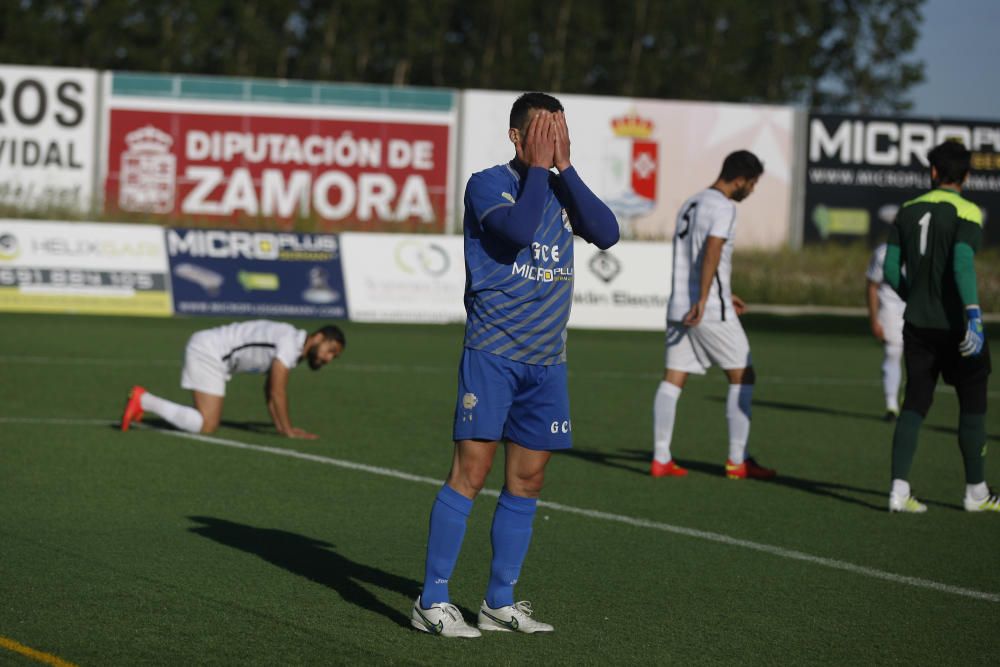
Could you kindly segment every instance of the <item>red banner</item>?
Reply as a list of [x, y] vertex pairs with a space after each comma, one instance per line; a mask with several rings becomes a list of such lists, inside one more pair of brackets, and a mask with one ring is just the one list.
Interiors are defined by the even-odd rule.
[[444, 232], [448, 200], [448, 126], [441, 124], [204, 114], [111, 109], [105, 202], [107, 209], [193, 219], [272, 219], [289, 228], [295, 219], [314, 219], [320, 229], [420, 230]]

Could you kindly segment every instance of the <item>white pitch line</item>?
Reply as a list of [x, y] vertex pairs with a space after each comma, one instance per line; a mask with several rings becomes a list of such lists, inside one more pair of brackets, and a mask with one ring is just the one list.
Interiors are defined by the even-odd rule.
[[[835, 559], [812, 555], [804, 552], [733, 537], [719, 533], [688, 528], [651, 520], [566, 505], [550, 501], [539, 501], [538, 506], [549, 509], [641, 528], [651, 529], [748, 549], [788, 559], [800, 561], [894, 583], [996, 603], [1000, 601], [1000, 595], [942, 583], [917, 577], [911, 577]], [[411, 474], [398, 470], [306, 453], [294, 450], [251, 444], [219, 437], [161, 429], [152, 429], [167, 435], [222, 446], [283, 456], [392, 478], [438, 486], [442, 485], [442, 479]], [[481, 493], [488, 496], [499, 497], [499, 492], [485, 488]]]
[[[645, 528], [748, 549], [788, 559], [800, 561], [894, 583], [991, 602], [1000, 602], [1000, 595], [942, 583], [917, 577], [912, 577], [794, 550], [732, 537], [724, 534], [700, 530], [634, 517], [572, 506], [550, 501], [538, 501], [540, 507], [641, 528]], [[224, 438], [144, 426], [145, 428], [165, 435], [233, 448], [260, 452], [408, 481], [438, 486], [442, 484], [442, 479], [412, 474], [394, 469], [327, 457], [293, 450], [252, 444]], [[0, 423], [104, 425], [118, 423], [101, 419], [0, 417]], [[500, 492], [483, 488], [482, 495], [498, 497]]]

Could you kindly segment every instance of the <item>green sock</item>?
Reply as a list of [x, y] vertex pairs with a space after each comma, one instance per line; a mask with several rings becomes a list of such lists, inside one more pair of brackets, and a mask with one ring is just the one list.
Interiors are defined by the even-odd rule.
[[892, 479], [898, 479], [907, 480], [917, 448], [919, 431], [923, 418], [920, 414], [914, 411], [904, 409], [897, 420], [892, 443]]
[[960, 413], [958, 440], [964, 461], [966, 480], [966, 484], [979, 484], [985, 480], [985, 465], [986, 447], [985, 414], [970, 414]]

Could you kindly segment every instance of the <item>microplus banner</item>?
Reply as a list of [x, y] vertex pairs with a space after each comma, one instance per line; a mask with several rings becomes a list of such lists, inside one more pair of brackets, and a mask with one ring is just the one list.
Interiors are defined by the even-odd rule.
[[315, 317], [339, 319], [348, 316], [341, 265], [340, 241], [336, 235], [193, 229], [166, 229], [165, 242], [170, 265], [174, 311], [179, 314], [254, 317]]
[[959, 140], [972, 151], [972, 171], [963, 191], [964, 196], [978, 205], [984, 212], [984, 239], [987, 244], [1000, 245], [1000, 122], [915, 118], [810, 114], [807, 151], [805, 225], [803, 238], [807, 242], [860, 238], [875, 242], [884, 236], [900, 205], [932, 188], [926, 153], [937, 144], [950, 139]]
[[95, 146], [97, 90], [97, 72], [89, 70], [0, 65], [0, 205], [24, 209], [87, 210], [91, 207], [95, 178]]

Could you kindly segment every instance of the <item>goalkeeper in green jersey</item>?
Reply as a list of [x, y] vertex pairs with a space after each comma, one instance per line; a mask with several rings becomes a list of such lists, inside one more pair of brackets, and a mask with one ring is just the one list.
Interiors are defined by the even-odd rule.
[[970, 169], [971, 153], [961, 144], [950, 140], [930, 150], [928, 157], [934, 189], [902, 206], [890, 231], [884, 271], [886, 279], [906, 302], [903, 338], [907, 378], [904, 401], [892, 441], [892, 486], [889, 503], [890, 512], [922, 513], [928, 509], [911, 495], [908, 477], [917, 446], [919, 428], [930, 407], [939, 375], [956, 390], [960, 408], [958, 439], [964, 462], [966, 481], [964, 504], [966, 511], [1000, 511], [1000, 498], [988, 489], [985, 479], [987, 385], [991, 364], [978, 300], [974, 256], [982, 240], [982, 213], [977, 206], [959, 195]]

